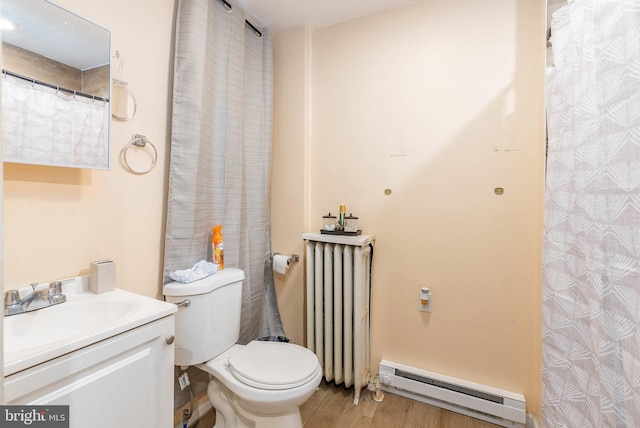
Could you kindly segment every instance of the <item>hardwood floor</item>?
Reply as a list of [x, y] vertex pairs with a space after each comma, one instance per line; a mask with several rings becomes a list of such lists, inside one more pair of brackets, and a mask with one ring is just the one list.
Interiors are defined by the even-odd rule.
[[[358, 406], [353, 406], [353, 388], [347, 388], [323, 381], [316, 392], [300, 409], [304, 428], [348, 428], [352, 427], [417, 428], [502, 428], [497, 425], [446, 410], [390, 393], [385, 393], [383, 402], [378, 403], [372, 400], [373, 392], [364, 389]], [[205, 415], [195, 424], [193, 428], [211, 428], [215, 422], [215, 415], [213, 411]]]
[[211, 410], [203, 415], [200, 419], [191, 426], [191, 428], [211, 428], [215, 425], [216, 419], [216, 415], [214, 410]]
[[315, 393], [301, 408], [302, 421], [305, 428], [329, 428], [367, 427], [402, 428], [410, 427], [435, 428], [501, 428], [497, 425], [446, 410], [390, 393], [385, 393], [383, 402], [378, 403], [372, 400], [373, 392], [364, 389], [358, 406], [353, 406], [353, 388], [348, 389], [328, 383], [323, 382]]

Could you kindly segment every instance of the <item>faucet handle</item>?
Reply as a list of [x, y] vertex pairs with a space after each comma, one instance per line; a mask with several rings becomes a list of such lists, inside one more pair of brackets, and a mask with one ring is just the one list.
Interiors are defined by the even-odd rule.
[[62, 285], [69, 283], [74, 281], [76, 279], [70, 279], [58, 281], [54, 281], [50, 283], [48, 291], [48, 298], [51, 305], [62, 303], [66, 301], [66, 296], [62, 292]]
[[[62, 285], [69, 283], [74, 281], [74, 279], [66, 279], [68, 280], [55, 281], [50, 283], [49, 286], [49, 294], [59, 295], [62, 294]], [[53, 293], [50, 291], [53, 290]]]
[[4, 316], [13, 315], [18, 314], [23, 312], [22, 303], [20, 299], [19, 290], [10, 290], [5, 293], [4, 311], [3, 312]]
[[19, 305], [20, 303], [20, 296], [18, 290], [10, 290], [5, 293], [4, 305], [7, 306]]
[[62, 282], [60, 281], [50, 282], [48, 293], [49, 291], [49, 295], [55, 295], [62, 294]]

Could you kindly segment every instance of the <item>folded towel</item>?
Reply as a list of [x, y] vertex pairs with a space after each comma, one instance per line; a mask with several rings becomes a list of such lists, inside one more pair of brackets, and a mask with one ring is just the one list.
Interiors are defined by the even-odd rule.
[[169, 275], [175, 281], [184, 283], [188, 283], [204, 278], [213, 274], [217, 272], [219, 265], [202, 260], [197, 263], [190, 269], [171, 271]]

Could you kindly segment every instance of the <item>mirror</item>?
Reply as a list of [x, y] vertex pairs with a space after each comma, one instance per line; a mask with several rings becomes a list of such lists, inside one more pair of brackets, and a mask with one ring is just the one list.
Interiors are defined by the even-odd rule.
[[14, 30], [2, 30], [2, 88], [4, 161], [22, 163], [83, 168], [110, 169], [109, 139], [111, 111], [111, 35], [110, 31], [46, 0], [2, 0], [2, 18], [14, 24]]

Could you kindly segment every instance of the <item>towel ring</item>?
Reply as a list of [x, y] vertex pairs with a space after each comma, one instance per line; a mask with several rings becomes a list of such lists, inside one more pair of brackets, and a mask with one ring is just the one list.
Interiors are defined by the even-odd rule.
[[[141, 175], [142, 174], [146, 174], [154, 168], [156, 164], [158, 155], [155, 146], [143, 135], [138, 134], [134, 134], [132, 140], [123, 148], [122, 153], [122, 157], [125, 168], [132, 173]], [[152, 161], [151, 165], [145, 170], [140, 171], [133, 168], [130, 165], [127, 158], [127, 153], [130, 148], [134, 146], [145, 148], [148, 144], [150, 146], [153, 152]]]

